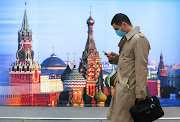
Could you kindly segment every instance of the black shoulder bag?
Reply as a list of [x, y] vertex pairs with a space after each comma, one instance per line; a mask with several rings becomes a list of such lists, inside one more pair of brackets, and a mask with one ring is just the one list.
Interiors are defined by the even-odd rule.
[[159, 100], [156, 96], [152, 96], [148, 97], [147, 95], [146, 99], [140, 102], [139, 103], [136, 99], [135, 104], [135, 105], [130, 108], [129, 112], [131, 113], [132, 117], [134, 120], [134, 122], [151, 122], [163, 116], [164, 114], [164, 112], [161, 107]]

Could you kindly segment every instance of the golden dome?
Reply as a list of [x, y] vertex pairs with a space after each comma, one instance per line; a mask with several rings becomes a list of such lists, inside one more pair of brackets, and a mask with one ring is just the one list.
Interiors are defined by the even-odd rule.
[[87, 19], [87, 24], [94, 24], [95, 22], [92, 18], [90, 13], [90, 16], [88, 20]]

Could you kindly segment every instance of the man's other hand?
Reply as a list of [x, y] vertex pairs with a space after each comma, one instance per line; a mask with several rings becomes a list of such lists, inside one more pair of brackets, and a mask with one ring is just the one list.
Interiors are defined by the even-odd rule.
[[140, 102], [146, 99], [147, 98], [137, 98], [138, 102]]

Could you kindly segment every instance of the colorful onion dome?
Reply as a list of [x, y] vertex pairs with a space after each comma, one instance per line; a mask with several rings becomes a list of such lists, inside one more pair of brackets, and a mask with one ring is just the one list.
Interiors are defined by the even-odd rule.
[[116, 72], [114, 69], [114, 65], [112, 71], [106, 78], [105, 81], [106, 86], [109, 87], [111, 86], [110, 80], [111, 78]]
[[107, 97], [101, 90], [100, 88], [99, 91], [97, 94], [95, 94], [94, 98], [96, 102], [105, 102], [107, 99]]
[[110, 86], [116, 87], [115, 86], [115, 85], [117, 81], [117, 71], [110, 79]]

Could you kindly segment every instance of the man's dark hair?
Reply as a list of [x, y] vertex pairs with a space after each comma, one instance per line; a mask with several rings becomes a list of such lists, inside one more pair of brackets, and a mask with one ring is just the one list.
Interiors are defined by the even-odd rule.
[[117, 14], [113, 17], [113, 18], [111, 22], [111, 26], [112, 25], [115, 23], [117, 25], [121, 26], [122, 22], [126, 22], [127, 24], [131, 26], [132, 25], [129, 19], [125, 14], [119, 13]]

